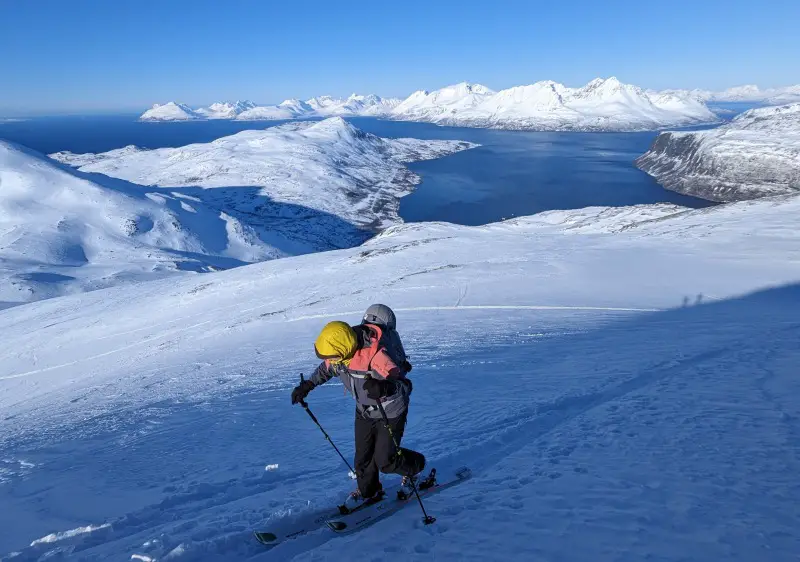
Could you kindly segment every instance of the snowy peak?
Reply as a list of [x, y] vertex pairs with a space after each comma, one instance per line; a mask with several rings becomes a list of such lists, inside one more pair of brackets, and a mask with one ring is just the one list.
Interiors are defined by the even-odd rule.
[[500, 91], [491, 99], [491, 103], [496, 105], [498, 111], [508, 109], [513, 106], [526, 105], [530, 107], [541, 109], [556, 108], [561, 106], [565, 103], [562, 94], [567, 90], [563, 85], [550, 81], [542, 81], [526, 86], [519, 86]]
[[164, 104], [155, 104], [140, 116], [140, 120], [145, 121], [185, 121], [197, 119], [202, 117], [186, 105], [170, 101]]
[[[143, 120], [233, 119], [244, 120], [278, 120], [338, 116], [370, 116], [453, 125], [532, 130], [650, 130], [671, 126], [682, 126], [716, 121], [716, 116], [704, 105], [707, 93], [700, 91], [671, 90], [660, 92], [647, 92], [637, 86], [624, 83], [615, 77], [593, 79], [581, 88], [571, 88], [550, 80], [509, 88], [496, 92], [481, 84], [462, 82], [431, 91], [419, 89], [403, 100], [354, 93], [345, 98], [323, 95], [304, 100], [289, 99], [277, 105], [256, 105], [251, 102], [219, 103], [195, 110], [176, 104], [155, 107], [142, 116]], [[757, 88], [752, 85], [738, 88], [738, 96], [753, 95]], [[785, 96], [800, 96], [800, 87], [795, 91], [786, 89]]]
[[641, 104], [649, 103], [650, 100], [644, 90], [636, 86], [620, 82], [616, 77], [611, 77], [606, 79], [598, 78], [591, 81], [585, 86], [572, 92], [572, 98], [577, 99], [590, 100], [603, 102], [627, 98]]
[[756, 85], [750, 84], [748, 85], [737, 86], [721, 91], [714, 91], [698, 89], [688, 90], [666, 90], [660, 93], [672, 93], [682, 96], [688, 96], [702, 101], [762, 103], [773, 105], [792, 103], [800, 101], [800, 85], [763, 89]]
[[305, 134], [318, 134], [334, 136], [340, 139], [346, 139], [350, 141], [369, 137], [377, 140], [378, 138], [363, 132], [341, 117], [338, 116], [311, 123], [305, 131]]
[[462, 82], [430, 92], [423, 90], [415, 92], [395, 107], [391, 113], [398, 119], [409, 118], [413, 120], [422, 120], [435, 119], [448, 114], [474, 107], [495, 93], [484, 85]]
[[307, 117], [325, 117], [337, 115], [348, 116], [385, 116], [401, 102], [397, 98], [382, 98], [374, 94], [361, 95], [355, 93], [344, 99], [336, 98], [327, 95], [317, 97], [304, 101], [294, 98], [286, 100], [277, 105], [258, 105], [250, 101], [218, 102], [193, 110], [185, 105], [172, 102], [162, 105], [157, 104], [142, 115], [140, 119], [146, 121], [181, 121], [197, 119], [273, 120], [286, 120]]
[[742, 101], [760, 99], [763, 97], [761, 90], [757, 85], [745, 85], [733, 87], [721, 92], [714, 97], [717, 99], [731, 101]]
[[541, 81], [533, 84], [513, 87], [495, 93], [484, 86], [462, 83], [431, 92], [418, 91], [397, 106], [393, 112], [393, 117], [402, 120], [427, 121], [445, 125], [466, 126], [527, 130], [648, 130], [666, 126], [674, 126], [713, 121], [717, 118], [699, 100], [675, 95], [650, 97], [642, 88], [621, 82], [615, 77], [594, 79], [581, 88], [570, 88], [553, 81]]
[[301, 117], [314, 114], [314, 109], [309, 104], [298, 99], [293, 98], [282, 101], [277, 107], [290, 112], [293, 118]]
[[194, 112], [209, 119], [234, 119], [240, 114], [257, 106], [256, 104], [248, 100], [244, 101], [228, 102], [217, 102], [212, 104], [206, 108], [199, 108]]
[[315, 111], [318, 116], [331, 116], [335, 115], [348, 116], [380, 116], [388, 114], [400, 101], [393, 98], [384, 99], [374, 94], [361, 95], [354, 93], [345, 99], [335, 98], [331, 96], [322, 96], [310, 99], [306, 103]]
[[494, 92], [489, 88], [480, 84], [475, 84], [467, 82], [462, 82], [457, 84], [446, 87], [434, 92], [434, 97], [441, 99], [455, 98], [458, 99], [470, 95], [484, 95], [493, 94]]
[[305, 103], [306, 103], [316, 111], [320, 111], [333, 105], [337, 105], [342, 103], [342, 100], [336, 99], [329, 95], [323, 95], [308, 99]]

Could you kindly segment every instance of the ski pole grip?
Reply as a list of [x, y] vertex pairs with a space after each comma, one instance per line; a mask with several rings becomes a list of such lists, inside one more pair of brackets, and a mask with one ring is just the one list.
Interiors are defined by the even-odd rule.
[[[304, 399], [300, 399], [299, 401], [300, 405], [310, 413], [309, 408], [307, 403]], [[304, 374], [300, 372], [300, 379], [301, 383], [305, 382]]]

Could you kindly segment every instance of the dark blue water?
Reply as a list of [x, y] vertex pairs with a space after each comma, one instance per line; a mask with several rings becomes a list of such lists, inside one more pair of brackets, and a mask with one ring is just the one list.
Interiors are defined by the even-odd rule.
[[279, 124], [286, 121], [233, 121], [221, 120], [155, 123], [137, 121], [138, 115], [115, 115], [111, 116], [80, 116], [50, 117], [0, 123], [0, 138], [10, 140], [46, 154], [66, 150], [77, 153], [102, 152], [130, 145], [148, 148], [178, 147], [193, 143], [204, 143], [248, 129], [261, 129]]
[[[436, 160], [411, 164], [411, 168], [422, 176], [423, 182], [415, 192], [401, 200], [400, 213], [405, 221], [446, 221], [469, 225], [477, 225], [548, 210], [668, 202], [696, 208], [711, 205], [706, 201], [680, 195], [663, 189], [654, 180], [634, 166], [633, 160], [649, 148], [657, 133], [569, 133], [519, 132], [443, 127], [428, 124], [385, 121], [369, 118], [353, 118], [352, 122], [361, 129], [381, 136], [465, 140], [479, 143], [481, 147]], [[170, 123], [137, 123], [135, 115], [46, 118], [0, 124], [0, 136], [44, 153], [68, 150], [75, 152], [101, 152], [132, 144], [148, 148], [173, 147], [199, 142], [206, 142], [244, 130], [266, 128], [280, 122], [205, 121]]]
[[754, 102], [750, 101], [746, 102], [708, 102], [707, 105], [713, 112], [721, 112], [721, 116], [724, 117], [733, 116], [748, 110], [765, 106], [765, 103]]
[[665, 190], [649, 176], [634, 166], [633, 161], [650, 147], [658, 133], [608, 133], [522, 132], [481, 129], [440, 127], [429, 124], [353, 119], [353, 123], [364, 130], [387, 137], [411, 137], [429, 139], [457, 139], [479, 143], [480, 147], [440, 159], [410, 164], [411, 168], [424, 178], [417, 191], [401, 199], [400, 214], [407, 221], [430, 221], [437, 220], [474, 225], [556, 209], [571, 209], [592, 206], [615, 206], [667, 202], [695, 208], [708, 206], [713, 203]]

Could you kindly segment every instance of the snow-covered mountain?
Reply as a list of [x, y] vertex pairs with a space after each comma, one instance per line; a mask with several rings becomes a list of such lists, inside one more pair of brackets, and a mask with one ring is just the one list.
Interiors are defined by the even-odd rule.
[[154, 104], [152, 108], [146, 111], [140, 116], [140, 120], [145, 121], [188, 121], [203, 118], [204, 115], [193, 110], [186, 105], [173, 102], [169, 102], [164, 104]]
[[287, 120], [313, 116], [314, 112], [313, 108], [303, 101], [295, 99], [289, 99], [278, 105], [268, 106], [255, 106], [235, 116], [237, 120]]
[[672, 93], [681, 96], [689, 96], [705, 102], [742, 102], [761, 103], [771, 105], [777, 105], [795, 102], [800, 102], [800, 85], [762, 89], [758, 86], [753, 84], [733, 87], [722, 91], [714, 91], [698, 89], [690, 90], [665, 90], [664, 93]]
[[[6, 349], [0, 372], [0, 556], [9, 561], [64, 560], [336, 560], [358, 558], [510, 560], [794, 560], [798, 551], [800, 389], [798, 385], [800, 293], [800, 197], [781, 197], [692, 211], [665, 206], [561, 211], [480, 227], [433, 224], [397, 225], [362, 247], [268, 262], [204, 276], [156, 281], [20, 306], [0, 313], [0, 333]], [[404, 443], [426, 454], [430, 468], [472, 467], [472, 480], [429, 497], [425, 506], [438, 522], [423, 527], [416, 503], [350, 537], [337, 537], [324, 528], [304, 533], [268, 552], [252, 538], [251, 530], [278, 530], [325, 515], [354, 487], [340, 461], [302, 409], [289, 403], [299, 375], [318, 364], [311, 345], [323, 324], [335, 318], [358, 323], [365, 307], [377, 300], [393, 306], [413, 368], [414, 391]], [[309, 395], [309, 406], [346, 457], [352, 457], [352, 403], [334, 381]], [[399, 478], [384, 476], [387, 487]]]
[[130, 147], [99, 154], [56, 153], [51, 158], [78, 168], [77, 172], [31, 151], [6, 143], [0, 144], [0, 282], [0, 302], [18, 303], [176, 273], [228, 268], [251, 262], [357, 245], [379, 230], [398, 222], [398, 199], [412, 190], [420, 178], [403, 165], [412, 161], [440, 157], [473, 145], [451, 141], [387, 140], [363, 133], [337, 117], [316, 123], [306, 122], [259, 131], [247, 131], [209, 143], [153, 151]]
[[648, 152], [637, 160], [637, 165], [655, 178], [667, 189], [715, 201], [734, 201], [800, 191], [800, 103], [782, 106], [753, 109], [738, 116], [729, 123], [715, 129], [692, 132], [666, 132], [659, 135]]
[[386, 116], [401, 102], [397, 98], [382, 98], [374, 94], [366, 95], [353, 94], [347, 98], [340, 99], [329, 96], [321, 96], [307, 100], [306, 104], [312, 108], [314, 115], [323, 116]]
[[[82, 172], [97, 172], [143, 185], [156, 185], [162, 187], [196, 187], [205, 190], [202, 195], [204, 200], [215, 197], [214, 188], [242, 187], [242, 197], [234, 200], [226, 192], [225, 197], [237, 212], [271, 217], [279, 210], [279, 216], [290, 216], [287, 205], [296, 205], [296, 215], [304, 216], [312, 209], [338, 218], [355, 227], [376, 232], [399, 222], [397, 211], [400, 197], [410, 192], [420, 179], [403, 165], [410, 162], [435, 158], [476, 146], [470, 143], [455, 141], [427, 141], [412, 139], [383, 139], [361, 131], [338, 116], [317, 122], [301, 121], [261, 130], [248, 130], [204, 144], [194, 144], [183, 147], [83, 155], [60, 153], [50, 156], [64, 163], [77, 165]], [[323, 228], [312, 228], [313, 221], [306, 220], [296, 226], [298, 237], [311, 239], [321, 237], [329, 244], [338, 237], [326, 222]], [[277, 203], [281, 209], [271, 209]]]
[[155, 106], [143, 114], [141, 120], [168, 121], [202, 119], [276, 120], [336, 116], [371, 116], [454, 125], [511, 129], [558, 130], [646, 130], [716, 121], [715, 115], [705, 106], [705, 102], [749, 102], [773, 105], [800, 102], [800, 85], [766, 89], [753, 85], [738, 86], [719, 92], [697, 89], [644, 90], [636, 86], [625, 84], [613, 77], [607, 79], [597, 78], [581, 88], [570, 88], [553, 81], [543, 81], [496, 92], [485, 86], [464, 82], [433, 91], [419, 90], [403, 100], [370, 95], [353, 94], [346, 99], [325, 95], [304, 100], [290, 99], [276, 105], [256, 105], [249, 101], [217, 103], [193, 110], [184, 105], [171, 102]]
[[288, 99], [277, 105], [257, 105], [251, 101], [223, 102], [215, 103], [207, 107], [192, 109], [184, 105], [172, 102], [162, 105], [157, 104], [139, 118], [145, 121], [172, 121], [198, 119], [274, 120], [338, 116], [386, 116], [401, 102], [397, 98], [382, 98], [373, 94], [367, 95], [353, 94], [347, 98], [342, 99], [329, 96], [322, 96], [303, 101], [296, 99]]
[[212, 104], [206, 108], [199, 108], [193, 112], [208, 119], [235, 119], [242, 113], [256, 107], [253, 102], [246, 100], [245, 101], [227, 102], [219, 102]]
[[550, 80], [494, 92], [484, 87], [464, 83], [433, 92], [417, 92], [396, 107], [392, 114], [395, 119], [423, 121], [449, 125], [524, 130], [572, 130], [605, 131], [645, 130], [715, 121], [716, 117], [699, 99], [674, 93], [652, 95], [637, 87], [623, 83], [613, 77], [608, 79], [595, 79], [582, 88], [570, 88]]
[[770, 104], [776, 104], [794, 102], [800, 102], [800, 85], [789, 86], [785, 87], [762, 89], [755, 85], [736, 86], [720, 92], [714, 92], [710, 99], [714, 101], [733, 102], [760, 102]]
[[394, 107], [392, 111], [392, 116], [397, 119], [429, 121], [473, 107], [494, 94], [492, 90], [482, 85], [464, 82], [450, 86], [431, 92], [423, 90], [415, 92]]
[[[671, 126], [681, 126], [714, 121], [718, 119], [703, 103], [712, 94], [701, 91], [672, 90], [661, 92], [647, 92], [635, 86], [623, 83], [613, 78], [595, 79], [582, 88], [569, 88], [554, 81], [544, 81], [525, 86], [519, 86], [496, 92], [483, 85], [464, 82], [433, 91], [419, 90], [403, 100], [372, 95], [352, 95], [345, 99], [322, 95], [303, 101], [292, 99], [277, 105], [240, 107], [236, 104], [219, 104], [193, 110], [181, 105], [183, 118], [224, 118], [244, 120], [274, 120], [336, 116], [376, 116], [402, 120], [421, 121], [447, 125], [529, 130], [573, 130], [604, 131], [649, 130]], [[165, 120], [175, 120], [176, 110], [162, 111]], [[151, 110], [141, 117], [147, 120], [162, 119]]]

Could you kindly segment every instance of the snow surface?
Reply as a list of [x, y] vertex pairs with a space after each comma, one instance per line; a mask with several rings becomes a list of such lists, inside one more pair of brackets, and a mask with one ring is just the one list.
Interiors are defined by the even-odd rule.
[[[100, 154], [56, 153], [52, 159], [10, 143], [0, 142], [0, 307], [155, 277], [228, 268], [252, 262], [357, 245], [376, 232], [401, 221], [397, 215], [399, 198], [411, 192], [421, 179], [405, 167], [406, 162], [440, 157], [475, 145], [455, 141], [387, 140], [366, 134], [337, 117], [325, 121], [296, 123], [264, 130], [246, 131], [208, 143], [170, 149], [146, 150], [131, 146]], [[53, 160], [77, 167], [76, 172]]]
[[735, 201], [800, 191], [800, 103], [782, 106], [754, 109], [741, 114], [725, 125], [714, 129], [692, 132], [666, 132], [659, 135], [649, 151], [637, 160], [637, 165], [654, 177], [668, 189], [714, 201]]
[[[48, 300], [2, 311], [0, 321], [5, 353], [0, 366], [0, 460], [6, 468], [0, 491], [1, 560], [351, 560], [623, 560], [795, 560], [800, 549], [800, 378], [800, 320], [799, 196], [785, 196], [692, 211], [665, 205], [555, 212], [479, 227], [433, 224], [397, 225], [358, 248], [266, 262], [196, 278], [175, 278]], [[336, 537], [322, 529], [267, 552], [251, 538], [251, 531], [330, 506], [353, 486], [340, 462], [302, 410], [289, 404], [290, 389], [318, 362], [310, 347], [322, 324], [334, 318], [356, 322], [367, 305], [379, 300], [393, 306], [413, 365], [414, 393], [405, 444], [424, 452], [433, 466], [470, 465], [472, 480], [428, 499], [427, 508], [439, 521], [424, 527], [414, 505], [352, 537]], [[334, 381], [309, 396], [311, 408], [346, 455], [352, 455], [352, 403]]]
[[430, 93], [417, 92], [393, 110], [393, 119], [425, 121], [447, 125], [526, 130], [630, 131], [645, 130], [715, 121], [716, 117], [703, 103], [695, 98], [674, 93], [651, 95], [638, 87], [623, 83], [613, 77], [607, 79], [597, 78], [581, 88], [570, 88], [550, 80], [494, 92], [485, 87], [463, 83]]

